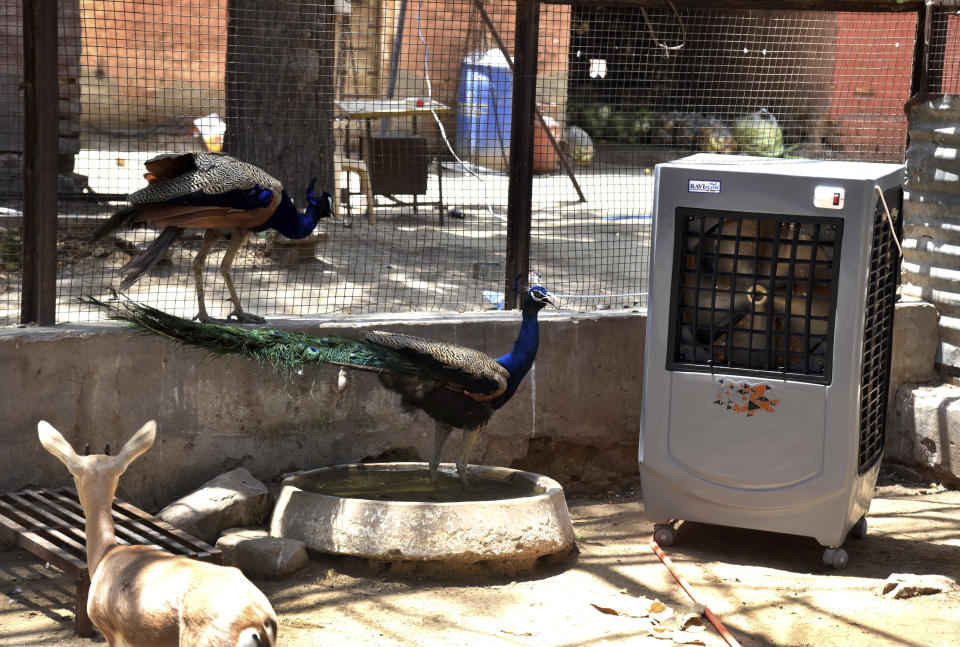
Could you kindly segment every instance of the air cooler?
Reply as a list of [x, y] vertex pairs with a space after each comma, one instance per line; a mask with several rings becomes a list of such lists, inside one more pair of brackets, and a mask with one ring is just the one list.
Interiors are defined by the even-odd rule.
[[647, 516], [657, 524], [654, 537], [663, 546], [675, 541], [675, 521], [686, 520], [814, 537], [825, 548], [823, 562], [840, 569], [849, 559], [842, 545], [849, 532], [862, 537], [883, 450], [893, 316], [899, 270], [899, 251], [904, 167], [891, 164], [775, 159], [701, 154], [656, 166], [653, 235], [640, 446], [642, 484]]

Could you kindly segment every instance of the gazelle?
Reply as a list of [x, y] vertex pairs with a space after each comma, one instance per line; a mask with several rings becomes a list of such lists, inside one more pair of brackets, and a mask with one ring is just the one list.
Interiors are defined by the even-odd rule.
[[132, 461], [151, 447], [156, 436], [156, 422], [151, 420], [136, 432], [116, 455], [79, 456], [58, 431], [45, 421], [38, 422], [40, 444], [64, 464], [74, 477], [80, 502], [84, 511], [88, 568], [91, 578], [87, 608], [90, 619], [105, 638], [109, 647], [273, 647], [276, 641], [277, 621], [275, 613], [266, 597], [238, 569], [210, 564], [171, 554], [151, 546], [119, 546], [116, 541], [111, 509], [119, 478]]

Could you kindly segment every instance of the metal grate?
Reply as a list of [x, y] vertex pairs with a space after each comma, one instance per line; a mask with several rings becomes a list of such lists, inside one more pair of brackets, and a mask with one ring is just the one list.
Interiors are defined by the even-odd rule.
[[[0, 493], [0, 537], [22, 547], [36, 556], [53, 564], [77, 580], [77, 600], [75, 614], [75, 626], [78, 636], [92, 636], [93, 628], [86, 611], [87, 597], [90, 581], [87, 565], [84, 513], [74, 488], [59, 488]], [[219, 563], [221, 550], [191, 536], [123, 501], [115, 499], [111, 508], [117, 541], [120, 545], [150, 545], [177, 555], [185, 555], [204, 561]]]
[[[900, 262], [898, 250], [882, 203], [878, 200], [875, 212], [872, 247], [864, 324], [863, 355], [860, 395], [860, 427], [858, 473], [862, 474], [873, 466], [883, 453], [887, 398], [888, 394], [893, 321]], [[902, 238], [902, 189], [889, 190], [883, 195], [890, 210], [898, 238]]]
[[831, 361], [842, 221], [834, 218], [795, 218], [766, 214], [752, 214], [679, 208], [676, 215], [677, 227], [671, 310], [670, 345], [667, 368], [705, 371], [717, 369], [742, 374], [788, 376], [805, 381], [830, 383]]

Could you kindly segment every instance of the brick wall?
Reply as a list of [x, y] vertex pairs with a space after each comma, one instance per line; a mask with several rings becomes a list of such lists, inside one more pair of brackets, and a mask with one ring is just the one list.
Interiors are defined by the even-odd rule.
[[[227, 0], [174, 0], [152, 3], [127, 0], [79, 0], [83, 27], [81, 66], [87, 120], [100, 125], [154, 124], [223, 110], [227, 12]], [[429, 47], [430, 77], [436, 99], [455, 106], [460, 64], [469, 51], [495, 47], [470, 0], [424, 0], [422, 4], [408, 2], [396, 95], [424, 94], [423, 45], [418, 34], [417, 12], [420, 8], [420, 29]], [[355, 52], [354, 66], [366, 75], [380, 76], [372, 85], [364, 81], [366, 94], [379, 85], [381, 96], [387, 85], [399, 0], [354, 0], [352, 30], [378, 30], [373, 36], [364, 32], [360, 46], [365, 50], [379, 46], [379, 51]], [[565, 72], [570, 22], [570, 7], [546, 5], [541, 7], [539, 69]], [[514, 3], [502, 1], [486, 5], [508, 48], [513, 49]], [[557, 92], [546, 92], [546, 100], [557, 103]], [[345, 87], [344, 97], [356, 93]]]
[[[836, 47], [831, 115], [836, 125], [841, 150], [856, 150], [863, 160], [889, 160], [902, 159], [907, 125], [903, 107], [910, 94], [916, 14], [911, 13], [891, 14], [839, 13], [837, 17]], [[865, 66], [873, 73], [863, 74]], [[864, 34], [871, 34], [871, 39], [864, 38]]]
[[[416, 10], [418, 3], [410, 3], [403, 36], [402, 69], [421, 77], [424, 73], [424, 40], [429, 50], [428, 64], [435, 98], [445, 103], [455, 104], [461, 63], [468, 53], [496, 48], [496, 44], [483, 23], [471, 0], [423, 0], [420, 29], [423, 41], [418, 33]], [[555, 74], [565, 72], [567, 65], [571, 11], [569, 6], [542, 5], [540, 13], [538, 53], [538, 69], [543, 73]], [[514, 53], [515, 2], [484, 3], [492, 21], [511, 54]], [[389, 57], [389, 48], [385, 48], [385, 54]]]
[[106, 127], [163, 122], [180, 117], [205, 114], [223, 109], [227, 11], [227, 0], [167, 0], [163, 2], [136, 2], [116, 0], [80, 0], [80, 7], [83, 26], [81, 66], [86, 120]]

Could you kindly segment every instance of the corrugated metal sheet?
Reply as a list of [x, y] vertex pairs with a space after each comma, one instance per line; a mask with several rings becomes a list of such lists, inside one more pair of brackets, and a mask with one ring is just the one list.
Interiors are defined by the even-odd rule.
[[949, 374], [960, 375], [960, 95], [936, 95], [911, 109], [908, 122], [909, 144], [907, 151], [907, 184], [904, 202], [903, 293], [932, 302], [940, 312], [940, 343], [937, 356], [938, 368]]

